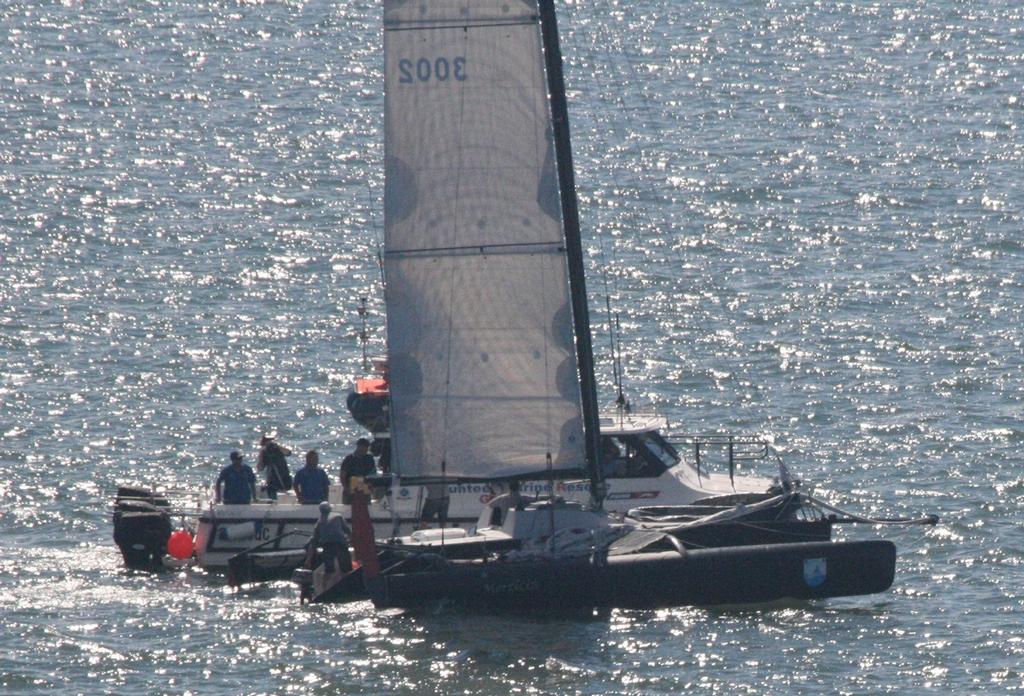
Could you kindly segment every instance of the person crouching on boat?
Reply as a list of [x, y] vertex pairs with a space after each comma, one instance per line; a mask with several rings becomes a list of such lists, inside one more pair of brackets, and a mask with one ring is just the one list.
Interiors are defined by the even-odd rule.
[[255, 475], [251, 468], [243, 463], [243, 456], [237, 451], [231, 451], [230, 456], [231, 463], [221, 471], [215, 486], [215, 502], [227, 504], [250, 504], [256, 495]]
[[319, 466], [319, 456], [315, 450], [311, 450], [306, 453], [305, 460], [305, 466], [297, 472], [294, 478], [294, 487], [299, 503], [304, 504], [316, 504], [327, 500], [330, 483], [328, 476]]
[[292, 477], [286, 459], [291, 454], [291, 450], [277, 443], [274, 438], [266, 435], [260, 439], [260, 450], [257, 462], [257, 469], [261, 472], [265, 472], [266, 480], [265, 490], [269, 499], [276, 500], [278, 492], [290, 490], [292, 486]]
[[338, 514], [331, 515], [331, 504], [325, 501], [320, 503], [319, 508], [320, 516], [314, 528], [308, 547], [304, 567], [312, 570], [318, 546], [322, 551], [322, 556], [325, 573], [346, 573], [352, 570], [352, 563], [348, 542], [351, 532], [349, 527], [343, 518]]

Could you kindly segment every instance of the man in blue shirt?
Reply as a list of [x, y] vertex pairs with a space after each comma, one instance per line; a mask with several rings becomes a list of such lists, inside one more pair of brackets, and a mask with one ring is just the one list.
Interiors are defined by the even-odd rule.
[[319, 461], [318, 453], [314, 450], [309, 450], [306, 455], [304, 467], [297, 472], [294, 477], [294, 489], [300, 504], [317, 504], [327, 500], [330, 482], [326, 473], [318, 467]]
[[244, 464], [242, 455], [236, 451], [230, 453], [231, 464], [222, 469], [216, 483], [215, 490], [215, 500], [218, 504], [222, 501], [226, 504], [249, 504], [256, 496], [255, 483], [255, 474], [249, 466]]

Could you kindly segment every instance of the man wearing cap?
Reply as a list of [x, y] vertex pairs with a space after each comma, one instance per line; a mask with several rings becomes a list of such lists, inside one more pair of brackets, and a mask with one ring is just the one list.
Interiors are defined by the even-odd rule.
[[323, 562], [326, 574], [338, 572], [346, 573], [352, 570], [352, 563], [348, 545], [350, 530], [347, 524], [339, 514], [331, 515], [331, 504], [325, 501], [319, 504], [320, 517], [314, 528], [309, 544], [306, 557], [305, 567], [312, 569], [314, 556], [318, 547], [323, 547]]
[[215, 486], [215, 502], [229, 504], [250, 504], [256, 495], [255, 475], [251, 468], [243, 463], [243, 456], [237, 451], [232, 451], [230, 455], [231, 463], [221, 471]]
[[343, 489], [343, 503], [352, 504], [352, 477], [360, 478], [376, 474], [376, 469], [373, 457], [369, 452], [370, 442], [365, 438], [359, 438], [356, 443], [356, 448], [354, 452], [346, 456], [342, 462], [340, 477]]

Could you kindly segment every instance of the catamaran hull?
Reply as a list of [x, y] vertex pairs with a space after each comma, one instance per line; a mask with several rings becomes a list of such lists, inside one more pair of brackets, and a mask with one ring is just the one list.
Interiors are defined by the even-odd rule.
[[695, 527], [667, 532], [681, 541], [687, 548], [694, 549], [791, 543], [826, 542], [830, 540], [832, 521], [825, 519], [812, 521], [796, 520], [762, 522], [741, 520]]
[[382, 575], [370, 582], [369, 591], [376, 607], [414, 608], [443, 603], [493, 610], [521, 611], [526, 610], [558, 611], [591, 608], [653, 608], [692, 605], [702, 606], [760, 604], [783, 600], [806, 600], [877, 593], [889, 589], [895, 576], [895, 545], [885, 540], [835, 543], [806, 543], [722, 548], [677, 552], [642, 553], [597, 560], [590, 558], [481, 563], [452, 563], [443, 569]]

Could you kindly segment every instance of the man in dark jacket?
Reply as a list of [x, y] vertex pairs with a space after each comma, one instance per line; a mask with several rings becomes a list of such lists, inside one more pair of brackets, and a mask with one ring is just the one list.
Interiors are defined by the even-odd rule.
[[344, 458], [341, 465], [340, 479], [343, 487], [343, 504], [351, 504], [352, 498], [352, 477], [361, 478], [376, 474], [376, 469], [373, 457], [369, 452], [370, 442], [365, 438], [358, 438], [355, 451]]
[[257, 465], [258, 471], [265, 472], [266, 480], [266, 491], [269, 498], [276, 500], [278, 492], [290, 490], [292, 486], [292, 479], [286, 459], [292, 453], [289, 449], [282, 446], [269, 436], [262, 436], [260, 443], [260, 450]]

